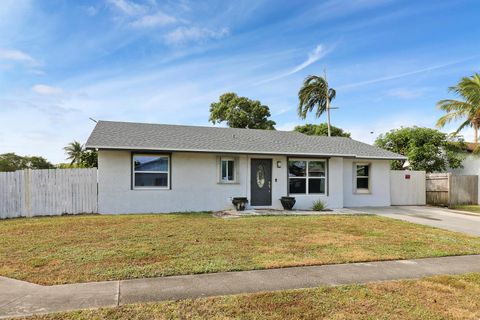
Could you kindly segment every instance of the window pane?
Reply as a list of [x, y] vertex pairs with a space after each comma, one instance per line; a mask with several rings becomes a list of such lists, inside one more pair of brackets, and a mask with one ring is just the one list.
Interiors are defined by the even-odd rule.
[[357, 177], [368, 177], [369, 175], [369, 165], [357, 165]]
[[309, 194], [325, 194], [325, 179], [309, 179]]
[[168, 171], [168, 157], [164, 156], [144, 155], [134, 155], [134, 171]]
[[135, 173], [135, 187], [167, 187], [168, 185], [168, 174], [166, 173]]
[[364, 178], [360, 177], [361, 178], [357, 178], [357, 189], [368, 189], [369, 187], [369, 180], [368, 178]]
[[227, 161], [223, 160], [221, 162], [221, 179], [223, 180], [227, 180]]
[[310, 161], [308, 164], [308, 172], [310, 177], [324, 177], [325, 175], [325, 162], [321, 161]]
[[289, 181], [289, 193], [294, 194], [305, 194], [306, 192], [306, 179], [302, 179], [290, 178]]
[[224, 181], [234, 181], [234, 176], [235, 172], [234, 165], [234, 160], [221, 160], [221, 179]]
[[228, 175], [227, 177], [229, 181], [233, 181], [234, 179], [234, 162], [233, 160], [229, 160], [228, 162], [227, 160], [228, 171]]
[[288, 167], [289, 171], [289, 177], [304, 177], [306, 174], [306, 161], [289, 161]]

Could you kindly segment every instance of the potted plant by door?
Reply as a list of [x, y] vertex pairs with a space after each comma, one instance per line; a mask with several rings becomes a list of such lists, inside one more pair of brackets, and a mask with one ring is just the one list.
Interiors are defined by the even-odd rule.
[[282, 196], [280, 200], [284, 209], [287, 210], [292, 210], [292, 209], [296, 202], [295, 197], [286, 196]]
[[237, 211], [244, 211], [245, 209], [246, 203], [248, 203], [248, 199], [245, 197], [235, 197], [232, 199], [232, 203], [235, 207]]

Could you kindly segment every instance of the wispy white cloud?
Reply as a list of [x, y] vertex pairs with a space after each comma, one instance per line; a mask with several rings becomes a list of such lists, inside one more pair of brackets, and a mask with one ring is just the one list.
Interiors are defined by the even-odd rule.
[[99, 10], [97, 10], [99, 9], [93, 6], [89, 6], [85, 8], [86, 13], [90, 16], [92, 17], [97, 15]]
[[315, 47], [315, 49], [308, 54], [307, 59], [303, 62], [284, 73], [278, 75], [261, 81], [255, 84], [262, 84], [266, 83], [286, 77], [296, 73], [302, 70], [315, 63], [319, 60], [326, 56], [327, 54], [331, 52], [333, 48], [327, 48], [322, 44], [320, 44]]
[[389, 96], [398, 98], [406, 100], [418, 98], [425, 94], [427, 90], [427, 88], [396, 88], [387, 91], [387, 95]]
[[480, 55], [476, 55], [465, 59], [457, 60], [442, 64], [432, 66], [411, 71], [401, 73], [392, 75], [385, 76], [369, 80], [357, 82], [352, 83], [339, 86], [337, 86], [337, 89], [344, 89], [360, 87], [361, 86], [373, 84], [386, 81], [393, 80], [405, 77], [414, 75], [428, 72], [444, 68], [459, 64], [479, 57]]
[[40, 63], [28, 54], [22, 51], [13, 49], [1, 49], [0, 47], [0, 59], [13, 61], [23, 63], [30, 65], [37, 65]]
[[107, 4], [108, 3], [116, 9], [124, 14], [131, 16], [136, 15], [145, 14], [147, 10], [145, 6], [136, 3], [131, 1], [125, 0], [107, 0]]
[[124, 16], [120, 19], [125, 22], [130, 26], [136, 28], [148, 28], [159, 27], [175, 23], [178, 20], [173, 16], [169, 15], [162, 11], [157, 5], [155, 1], [151, 2], [148, 4], [140, 4], [132, 1], [124, 0], [107, 0], [107, 3]]
[[370, 121], [352, 121], [348, 124], [341, 124], [340, 126], [352, 134], [352, 138], [361, 141], [372, 144], [379, 135], [387, 132], [393, 129], [397, 129], [403, 127], [415, 126], [428, 127], [432, 127], [432, 125], [436, 120], [435, 116], [429, 115], [422, 110], [420, 111], [411, 111], [407, 113], [403, 112], [398, 112], [383, 116], [379, 119]]
[[278, 116], [284, 114], [285, 114], [291, 111], [293, 109], [290, 107], [282, 107], [284, 108], [280, 108], [272, 112], [272, 116]]
[[176, 45], [183, 44], [189, 42], [200, 42], [211, 39], [221, 39], [229, 34], [229, 28], [223, 28], [219, 30], [212, 30], [207, 28], [193, 27], [179, 27], [174, 30], [166, 34], [165, 39], [166, 43], [172, 45]]
[[321, 44], [319, 44], [313, 51], [308, 54], [308, 58], [302, 63], [295, 67], [284, 76], [287, 76], [292, 74], [304, 69], [310, 65], [316, 62], [325, 56], [329, 51]]
[[144, 15], [135, 20], [130, 23], [131, 26], [138, 28], [150, 28], [155, 27], [162, 26], [175, 23], [177, 20], [176, 18], [166, 14], [160, 11], [157, 12], [157, 13], [149, 15]]
[[64, 92], [62, 88], [47, 85], [41, 84], [37, 84], [32, 87], [32, 91], [38, 94], [43, 95], [56, 95], [61, 94]]

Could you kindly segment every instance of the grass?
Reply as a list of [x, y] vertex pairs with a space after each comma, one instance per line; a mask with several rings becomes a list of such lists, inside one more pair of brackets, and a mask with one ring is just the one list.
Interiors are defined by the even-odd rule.
[[455, 210], [464, 211], [480, 215], [480, 206], [478, 205], [458, 205], [451, 208], [451, 209]]
[[137, 304], [97, 310], [91, 310], [32, 317], [27, 319], [43, 320], [118, 319], [210, 319], [214, 320], [227, 319], [416, 319], [480, 319], [480, 273], [459, 276], [440, 276], [408, 281], [391, 281], [373, 284], [283, 291], [255, 294], [208, 298], [161, 303]]
[[376, 216], [262, 216], [233, 219], [217, 219], [206, 213], [191, 214], [145, 215], [116, 215], [68, 216], [5, 220], [0, 222], [0, 275], [41, 284], [55, 284], [214, 272], [353, 262], [470, 254], [480, 253], [480, 238]]

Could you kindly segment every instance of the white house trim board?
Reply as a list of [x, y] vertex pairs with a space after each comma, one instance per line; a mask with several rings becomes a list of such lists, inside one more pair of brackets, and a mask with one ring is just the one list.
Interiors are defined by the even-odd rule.
[[368, 159], [391, 160], [406, 160], [405, 156], [393, 157], [379, 157], [373, 156], [371, 157], [359, 156], [352, 154], [328, 154], [306, 153], [288, 153], [268, 152], [262, 151], [260, 152], [240, 150], [237, 151], [233, 150], [209, 150], [187, 149], [174, 149], [172, 148], [166, 149], [146, 148], [142, 147], [138, 148], [126, 147], [114, 147], [116, 148], [101, 146], [88, 146], [87, 149], [97, 150], [115, 150], [142, 151], [148, 151], [169, 153], [174, 152], [198, 152], [203, 153], [236, 154], [244, 154], [251, 155], [249, 154], [260, 155], [280, 155], [296, 157], [317, 157], [321, 158], [338, 157], [360, 159]]

